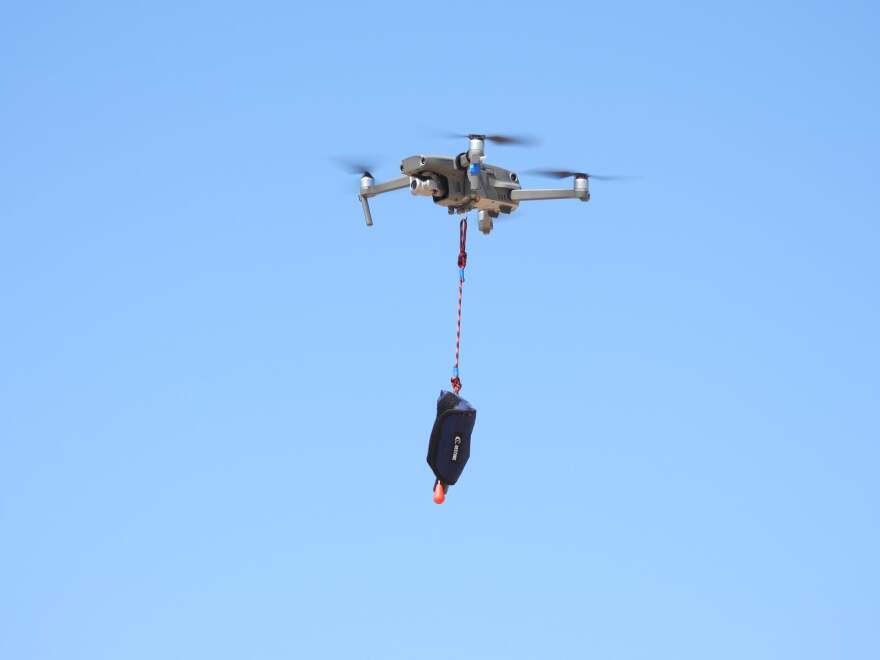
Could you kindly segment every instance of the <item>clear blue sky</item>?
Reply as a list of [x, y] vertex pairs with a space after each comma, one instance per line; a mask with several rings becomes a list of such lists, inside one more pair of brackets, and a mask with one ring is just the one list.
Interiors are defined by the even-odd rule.
[[[269, 3], [70, 3], [8, 5], [0, 18], [0, 657], [15, 660], [580, 658], [741, 660], [880, 657], [880, 576], [878, 216], [878, 12], [873, 3], [372, 3], [366, 5]], [[442, 508], [431, 503], [432, 474], [423, 460], [437, 394], [448, 382], [454, 343], [456, 220], [404, 191], [374, 200], [375, 228], [364, 227], [353, 178], [332, 167], [335, 155], [375, 156], [378, 176], [392, 176], [404, 155], [462, 151], [463, 144], [436, 137], [436, 130], [539, 133], [541, 148], [490, 148], [488, 159], [516, 170], [545, 166], [642, 175], [632, 184], [593, 184], [593, 202], [534, 203], [485, 238], [473, 230], [464, 305], [463, 392], [479, 410], [470, 465]]]

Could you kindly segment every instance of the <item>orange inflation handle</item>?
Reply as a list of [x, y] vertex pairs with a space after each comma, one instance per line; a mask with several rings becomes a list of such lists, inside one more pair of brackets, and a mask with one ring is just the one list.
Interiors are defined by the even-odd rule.
[[435, 483], [433, 499], [436, 504], [443, 504], [445, 500], [446, 488], [442, 482], [438, 479]]

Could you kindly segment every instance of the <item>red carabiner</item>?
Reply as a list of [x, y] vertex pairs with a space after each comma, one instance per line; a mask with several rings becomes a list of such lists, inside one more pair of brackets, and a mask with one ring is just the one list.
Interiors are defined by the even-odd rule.
[[467, 216], [460, 221], [460, 251], [458, 259], [458, 267], [463, 270], [466, 267], [467, 259], [466, 245], [467, 225]]

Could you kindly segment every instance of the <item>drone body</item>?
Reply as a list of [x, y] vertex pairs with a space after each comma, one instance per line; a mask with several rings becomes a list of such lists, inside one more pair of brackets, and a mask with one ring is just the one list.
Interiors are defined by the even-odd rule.
[[520, 202], [529, 200], [574, 199], [589, 201], [589, 174], [580, 172], [542, 171], [545, 175], [561, 178], [570, 176], [574, 178], [573, 188], [535, 189], [522, 189], [517, 173], [485, 162], [484, 146], [486, 141], [508, 144], [517, 142], [515, 138], [470, 134], [468, 151], [452, 156], [415, 155], [404, 159], [400, 165], [401, 177], [377, 184], [370, 172], [363, 168], [361, 172], [359, 196], [367, 225], [373, 225], [368, 199], [397, 189], [409, 188], [413, 195], [431, 197], [436, 204], [447, 208], [449, 214], [464, 214], [472, 210], [479, 211], [479, 230], [488, 235], [493, 229], [493, 219], [502, 214], [510, 214], [518, 208]]

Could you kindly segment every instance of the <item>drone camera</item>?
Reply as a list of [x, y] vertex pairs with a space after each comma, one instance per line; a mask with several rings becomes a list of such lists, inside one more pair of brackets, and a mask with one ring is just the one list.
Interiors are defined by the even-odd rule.
[[437, 178], [431, 177], [423, 179], [416, 177], [412, 177], [410, 183], [411, 193], [416, 196], [442, 197], [446, 192], [446, 187], [444, 183]]

